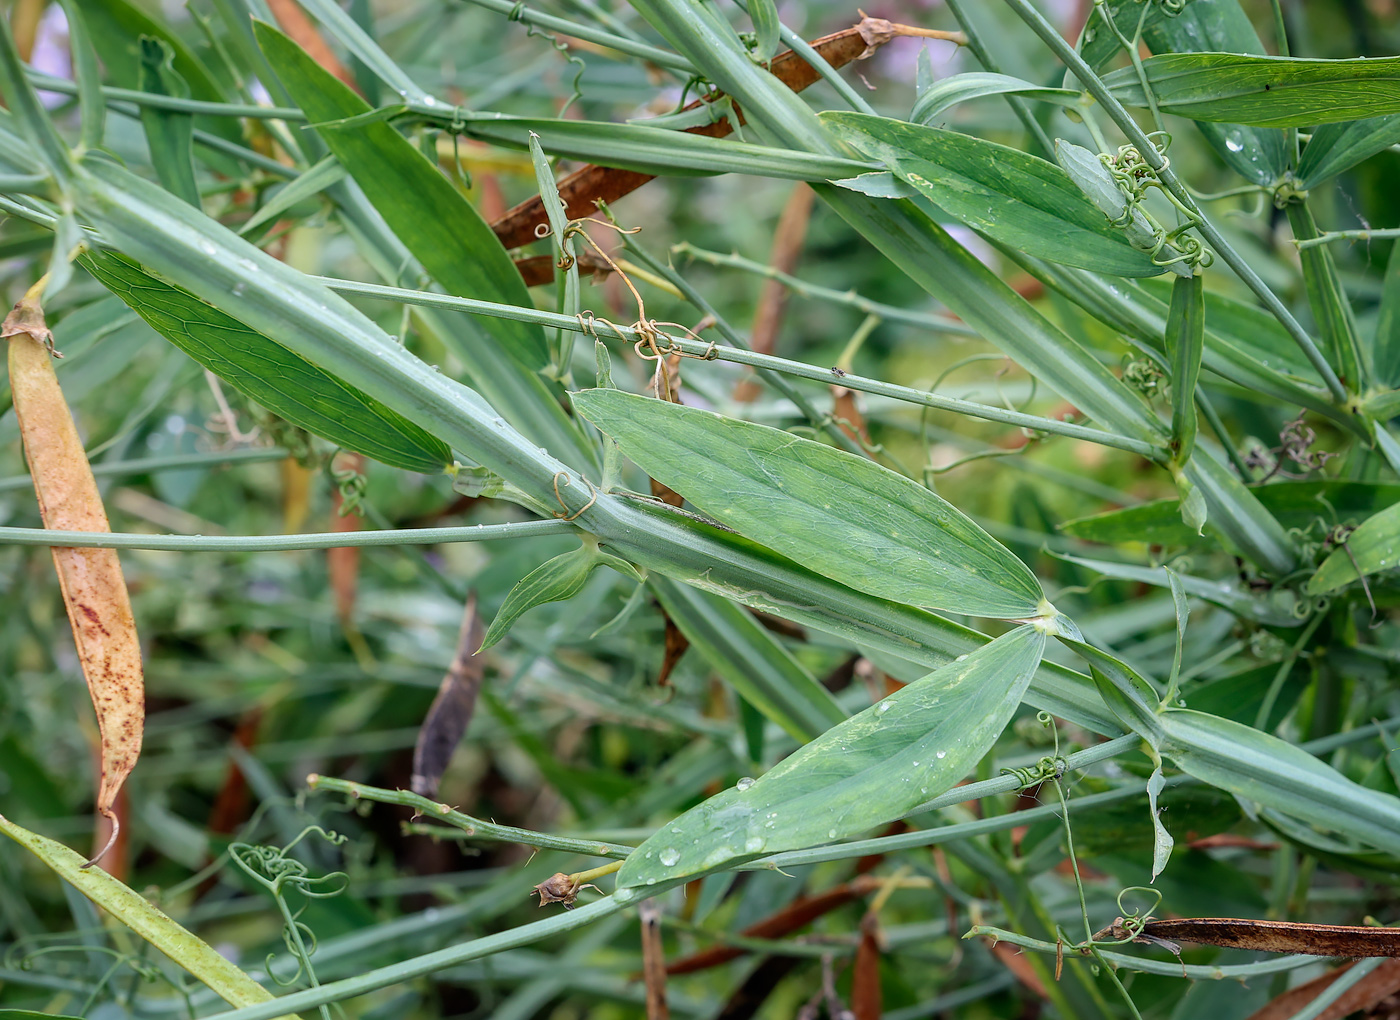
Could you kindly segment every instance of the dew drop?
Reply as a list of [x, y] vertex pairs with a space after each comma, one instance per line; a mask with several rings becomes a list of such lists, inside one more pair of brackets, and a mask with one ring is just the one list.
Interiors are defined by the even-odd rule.
[[886, 701], [881, 703], [878, 708], [878, 713], [883, 714], [891, 708], [891, 703]]
[[645, 854], [645, 858], [649, 859], [653, 856], [653, 852], [649, 851]]
[[740, 791], [744, 791], [750, 788], [754, 784], [755, 780], [750, 777], [742, 777], [736, 784], [736, 789]]
[[947, 752], [942, 750], [937, 752], [936, 756], [938, 759], [942, 759], [946, 757]]
[[635, 898], [636, 894], [634, 890], [630, 888], [620, 888], [615, 891], [613, 895], [616, 902], [624, 903], [630, 901]]
[[828, 834], [828, 838], [833, 839], [837, 838], [837, 830], [833, 828], [829, 830]]
[[762, 851], [764, 847], [764, 840], [758, 836], [753, 836], [746, 840], [745, 847], [745, 852], [753, 853]]
[[217, 247], [211, 242], [207, 240], [200, 241], [200, 247], [202, 251], [209, 255], [216, 255], [218, 251]]
[[966, 653], [958, 656], [953, 660], [956, 662], [960, 662], [965, 660], [969, 657]]
[[1232, 152], [1240, 152], [1243, 148], [1243, 143], [1235, 138], [1227, 138], [1225, 144], [1227, 149]]
[[232, 289], [232, 293], [234, 297], [242, 296], [246, 290], [246, 284], [243, 282], [238, 282]]
[[655, 885], [658, 879], [655, 878], [649, 878], [645, 881], [648, 886]]
[[680, 859], [680, 852], [674, 848], [668, 847], [660, 852], [658, 859], [663, 866], [670, 867], [674, 866]]

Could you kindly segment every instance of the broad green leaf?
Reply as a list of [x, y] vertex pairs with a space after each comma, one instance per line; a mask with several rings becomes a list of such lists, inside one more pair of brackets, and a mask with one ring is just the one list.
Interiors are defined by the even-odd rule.
[[[1400, 58], [1391, 57], [1330, 60], [1260, 56], [1236, 53], [1178, 53], [1155, 56], [1143, 64], [1159, 110], [1199, 121], [1232, 123], [1275, 128], [1299, 127], [1376, 117], [1400, 112]], [[1123, 68], [1105, 75], [1103, 81], [1125, 105], [1147, 106], [1141, 85], [1134, 68]]]
[[[432, 277], [452, 294], [533, 308], [526, 286], [514, 265], [479, 213], [423, 155], [391, 126], [383, 122], [364, 123], [353, 129], [336, 128], [329, 123], [369, 112], [368, 105], [282, 33], [263, 23], [254, 25], [258, 40], [295, 102], [305, 111], [330, 149], [396, 233]], [[525, 369], [536, 372], [546, 367], [550, 357], [542, 328], [535, 324], [477, 317], [479, 324]]]
[[1163, 751], [1188, 775], [1294, 818], [1345, 835], [1392, 854], [1400, 854], [1400, 799], [1361, 787], [1297, 746], [1239, 723], [1191, 710], [1172, 709], [1159, 716], [1165, 735]]
[[[1365, 382], [1361, 369], [1360, 343], [1350, 303], [1338, 274], [1330, 246], [1318, 245], [1298, 250], [1310, 308], [1324, 344], [1323, 348], [1328, 360], [1345, 386], [1352, 391], [1360, 390]], [[1314, 239], [1319, 236], [1318, 227], [1307, 204], [1302, 201], [1290, 201], [1285, 209], [1296, 241]]]
[[1146, 254], [1132, 247], [1122, 231], [1114, 228], [1058, 166], [1012, 148], [960, 133], [858, 113], [825, 113], [821, 119], [857, 150], [889, 167], [892, 173], [946, 212], [994, 240], [1035, 256], [1117, 276], [1155, 276], [1165, 271]]
[[[1327, 480], [1323, 481], [1284, 481], [1254, 488], [1250, 490], [1285, 529], [1307, 530], [1321, 521], [1329, 530], [1332, 524], [1361, 520], [1400, 500], [1400, 485]], [[1196, 537], [1182, 524], [1177, 500], [1160, 500], [1064, 522], [1059, 530], [1076, 538], [1105, 543], [1139, 542], [1144, 544], [1170, 546], [1191, 544]]]
[[[189, 114], [142, 105], [140, 114], [153, 166], [162, 185], [173, 194], [198, 208], [200, 197], [194, 173], [193, 146], [194, 120]], [[163, 39], [144, 37], [139, 40], [138, 80], [140, 91], [177, 98], [189, 98], [189, 86], [173, 67], [174, 51]]]
[[1197, 432], [1197, 415], [1195, 396], [1203, 355], [1205, 314], [1202, 275], [1195, 274], [1187, 278], [1179, 277], [1175, 280], [1165, 334], [1166, 351], [1171, 373], [1172, 427], [1172, 443], [1178, 464], [1190, 460]]
[[780, 726], [795, 739], [805, 743], [848, 717], [829, 692], [749, 613], [725, 599], [653, 573], [648, 581], [666, 612], [692, 646], [721, 678], [765, 717]]
[[1310, 190], [1400, 141], [1400, 113], [1385, 116], [1322, 125], [1316, 130], [1304, 150], [1295, 175], [1302, 190]]
[[1391, 389], [1400, 388], [1400, 243], [1392, 247], [1385, 273], [1379, 311], [1376, 322], [1372, 351], [1373, 367], [1377, 384]]
[[567, 600], [579, 592], [591, 573], [603, 560], [595, 542], [586, 542], [578, 548], [551, 558], [521, 579], [509, 592], [486, 632], [478, 652], [483, 651], [500, 641], [519, 617], [532, 608], [550, 602]]
[[1003, 74], [984, 72], [968, 72], [950, 76], [933, 83], [921, 91], [907, 120], [915, 124], [928, 124], [941, 113], [959, 103], [991, 95], [1013, 95], [1040, 100], [1066, 106], [1078, 105], [1082, 93], [1071, 89], [1040, 86], [1022, 79]]
[[132, 260], [115, 253], [96, 253], [82, 256], [81, 264], [175, 346], [260, 404], [294, 424], [349, 449], [396, 467], [427, 473], [439, 473], [453, 461], [449, 447], [414, 424], [280, 344], [180, 288], [163, 281]]
[[[880, 599], [867, 592], [846, 587], [735, 532], [703, 522], [696, 517], [640, 500], [628, 500], [624, 531], [606, 544], [638, 565], [700, 589], [830, 635], [842, 643], [881, 658], [891, 671], [912, 680], [986, 644], [988, 637], [929, 611]], [[1089, 677], [1052, 662], [1042, 662], [1026, 697], [1027, 703], [1100, 733], [1116, 734], [1121, 727], [1103, 705]], [[763, 579], [762, 585], [725, 579], [740, 576]], [[657, 541], [666, 542], [665, 556], [658, 552]]]
[[[35, 854], [65, 881], [162, 952], [236, 1008], [271, 1001], [274, 997], [226, 958], [148, 902], [144, 897], [97, 867], [87, 867], [83, 858], [68, 847], [16, 825], [0, 814], [0, 831]], [[295, 1020], [289, 1016], [279, 1020]]]
[[[821, 181], [850, 177], [882, 167], [868, 162], [746, 143], [729, 138], [719, 138], [641, 125], [522, 117], [459, 111], [457, 123], [465, 135], [507, 146], [527, 149], [530, 132], [538, 134], [545, 150], [551, 154], [659, 176], [696, 176], [720, 173], [738, 173], [794, 180]], [[444, 126], [454, 123], [449, 116], [431, 118]], [[415, 107], [414, 115], [423, 116], [425, 111]]]
[[574, 395], [575, 408], [614, 440], [646, 472], [719, 521], [837, 581], [881, 597], [978, 616], [1011, 619], [1039, 616], [1050, 610], [1038, 583], [1026, 566], [958, 510], [922, 486], [868, 460], [766, 426], [615, 390], [591, 389]]
[[1157, 712], [1160, 696], [1151, 684], [1125, 663], [1110, 654], [1082, 641], [1061, 638], [1062, 642], [1077, 653], [1089, 663], [1091, 674], [1104, 701], [1120, 720], [1125, 728], [1141, 736], [1154, 748], [1160, 744], [1163, 735]]
[[[1217, 581], [1176, 573], [1181, 585], [1189, 595], [1220, 605], [1238, 616], [1275, 626], [1291, 627], [1299, 625], [1304, 621], [1294, 613], [1297, 597], [1289, 589], [1276, 589], [1262, 595], [1256, 595], [1238, 585], [1235, 580]], [[1166, 589], [1172, 587], [1166, 568], [1155, 568], [1093, 559], [1064, 554], [1056, 554], [1061, 559], [1098, 572], [1109, 578], [1145, 583]]]
[[708, 872], [765, 854], [804, 848], [855, 835], [899, 818], [953, 786], [987, 753], [1015, 712], [1044, 650], [1045, 634], [1028, 624], [907, 686], [806, 744], [758, 779], [721, 792], [660, 829], [627, 858], [618, 874], [618, 888], [636, 888]]
[[1400, 501], [1364, 521], [1348, 537], [1344, 547], [1335, 549], [1321, 565], [1305, 587], [1309, 595], [1321, 595], [1335, 591], [1363, 576], [1367, 576], [1400, 566]]

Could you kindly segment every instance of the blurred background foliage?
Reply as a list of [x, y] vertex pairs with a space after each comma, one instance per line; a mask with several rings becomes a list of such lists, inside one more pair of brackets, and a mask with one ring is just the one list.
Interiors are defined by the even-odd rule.
[[[489, 620], [519, 577], [573, 544], [563, 538], [338, 552], [122, 553], [146, 653], [149, 710], [145, 756], [123, 795], [127, 828], [107, 866], [250, 970], [284, 949], [274, 903], [222, 857], [231, 840], [283, 845], [314, 822], [350, 836], [342, 847], [307, 839], [303, 861], [315, 872], [349, 875], [341, 896], [309, 902], [300, 918], [320, 943], [312, 961], [321, 982], [535, 918], [531, 885], [580, 865], [568, 855], [404, 833], [409, 811], [305, 792], [312, 771], [384, 787], [407, 787], [417, 732], [452, 653], [469, 589]], [[699, 654], [684, 654], [661, 686], [665, 620], [649, 597], [613, 627], [635, 585], [612, 571], [595, 572], [581, 597], [531, 610], [490, 653], [478, 712], [441, 785], [441, 800], [503, 824], [628, 842], [790, 747], [772, 733], [757, 763], [739, 706]], [[99, 475], [115, 531], [251, 535], [361, 526], [338, 514], [337, 484], [328, 471], [260, 450], [309, 442], [207, 375], [82, 272], [47, 310], [63, 355], [58, 370], [96, 465], [192, 455], [193, 467]], [[1060, 607], [1147, 675], [1164, 676], [1172, 660], [1175, 613], [1166, 590], [1101, 578], [1055, 552], [1142, 560], [1164, 551], [1138, 542], [1091, 545], [1057, 530], [1064, 521], [1174, 495], [1167, 476], [1130, 454], [1063, 440], [1043, 444], [993, 424], [863, 397], [855, 403], [881, 461], [928, 482], [1034, 566]], [[928, 876], [933, 889], [896, 891], [878, 912], [885, 1016], [1033, 1017], [1043, 1003], [1015, 955], [958, 939], [973, 920], [1014, 926], [1017, 909], [1070, 918], [1077, 912], [1058, 822], [894, 857], [875, 872]], [[0, 546], [0, 803], [13, 820], [79, 847], [90, 841], [95, 730], [46, 549]], [[350, 12], [428, 92], [478, 108], [553, 117], [576, 88], [569, 115], [613, 121], [665, 113], [682, 97], [674, 78], [575, 46], [576, 63], [502, 14], [453, 0], [352, 0]], [[1394, 861], [1365, 861], [1244, 818], [1229, 796], [1197, 787], [1164, 795], [1179, 854], [1157, 884], [1170, 911], [1334, 922], [1395, 915]], [[344, 1005], [344, 1016], [372, 1017], [643, 1017], [637, 924], [615, 918], [546, 945], [504, 953]], [[0, 1005], [106, 1018], [141, 1015], [146, 948], [112, 930], [17, 846], [0, 843]], [[781, 356], [1056, 417], [1070, 410], [981, 340], [867, 314], [853, 303], [793, 294], [776, 337]], [[672, 264], [735, 326], [750, 329], [764, 284], [760, 274], [705, 261], [690, 248], [766, 263], [792, 183], [734, 176], [657, 180], [613, 206], [637, 246]], [[760, 989], [754, 1017], [821, 1016], [824, 973], [846, 997], [863, 907], [854, 899], [789, 938], [788, 955], [759, 952], [669, 983], [674, 1015], [740, 1017], [736, 988]], [[1400, 648], [1392, 628], [1367, 642], [1305, 643], [1267, 725], [1303, 741], [1400, 714], [1393, 678]], [[1182, 671], [1189, 705], [1251, 724], [1297, 633], [1253, 624], [1203, 603], [1194, 607]], [[708, 882], [667, 900], [666, 946], [676, 958], [853, 877], [849, 861]], [[939, 311], [833, 213], [816, 203], [794, 273], [812, 285], [913, 311]], [[1151, 836], [1141, 798], [1075, 817], [1073, 834], [1089, 880], [1091, 914], [1110, 922], [1118, 889], [1146, 883]], [[514, 507], [455, 494], [447, 482], [366, 463], [365, 527], [409, 527], [524, 520]], [[1337, 57], [1396, 53], [1400, 27], [1394, 0], [1294, 0], [1283, 5], [1295, 55]], [[1246, 194], [1210, 206], [1230, 238], [1307, 323], [1305, 298], [1284, 214]], [[1288, 975], [1200, 984], [1142, 973], [1127, 980], [1144, 1017], [1243, 1017], [1286, 986]], [[1313, 192], [1311, 207], [1324, 230], [1400, 224], [1400, 155], [1387, 150]], [[264, 246], [304, 272], [368, 280], [376, 277], [316, 197], [264, 228]], [[977, 65], [952, 43], [896, 38], [853, 70], [877, 110], [902, 117], [911, 105], [920, 50], [940, 78]], [[788, 630], [782, 643], [853, 711], [905, 680], [817, 635]], [[284, 185], [277, 176], [200, 151], [205, 209], [236, 229]], [[470, 197], [489, 218], [537, 190], [527, 154], [462, 143]], [[1004, 7], [969, 5], [1006, 73], [1058, 84], [1059, 66]], [[1131, 363], [1128, 345], [958, 226], [957, 234], [1045, 312]], [[228, 86], [216, 1], [141, 6]], [[68, 76], [65, 23], [58, 4], [17, 0], [11, 18], [41, 70]], [[1212, 391], [1233, 434], [1272, 448], [1298, 409], [1266, 404], [1213, 378]], [[1332, 246], [1364, 332], [1375, 319], [1388, 240]], [[0, 224], [0, 280], [13, 300], [37, 278], [51, 235], [13, 217]], [[12, 411], [0, 417], [0, 524], [38, 526]], [[1185, 121], [1173, 121], [1172, 162], [1202, 192], [1239, 184]], [[1025, 132], [1003, 101], [989, 97], [954, 108], [948, 126], [1019, 147]], [[1385, 734], [1331, 760], [1363, 785], [1397, 793], [1393, 739]], [[695, 362], [682, 368], [686, 402], [732, 410], [743, 369]], [[449, 374], [462, 367], [394, 305], [357, 301], [390, 332]], [[783, 3], [783, 22], [808, 39], [852, 25], [856, 10], [825, 0]], [[1051, 740], [1026, 708], [982, 770], [1034, 762]], [[868, 14], [939, 29], [958, 27], [940, 2], [874, 3]], [[139, 120], [110, 115], [106, 143], [133, 168], [150, 166]], [[623, 323], [636, 313], [617, 277], [585, 283], [584, 304]], [[695, 326], [699, 312], [639, 277], [650, 315]], [[764, 392], [746, 412], [755, 420], [793, 426], [793, 406]], [[1056, 0], [1047, 11], [1072, 39], [1091, 7], [1082, 0]], [[1173, 545], [1205, 577], [1235, 569], [1221, 552]], [[1188, 947], [1188, 962], [1245, 963], [1250, 954]], [[1327, 423], [1311, 420], [1318, 452], [1347, 445]], [[1244, 4], [1273, 53], [1269, 4]], [[549, 9], [586, 18], [594, 0], [557, 0]], [[1213, 272], [1211, 290], [1248, 301], [1226, 272]], [[1336, 460], [1325, 473], [1362, 478], [1376, 469]], [[382, 86], [342, 53], [372, 103]], [[1008, 795], [980, 802], [988, 815], [1026, 806]], [[639, 25], [629, 8], [599, 0], [603, 16]], [[271, 154], [271, 135], [253, 122], [247, 143]], [[134, 16], [116, 0], [83, 0], [90, 8]], [[451, 140], [419, 132], [451, 165]], [[643, 389], [646, 365], [615, 361]], [[57, 117], [73, 117], [71, 98], [49, 96]], [[819, 109], [837, 104], [820, 83], [809, 94]]]

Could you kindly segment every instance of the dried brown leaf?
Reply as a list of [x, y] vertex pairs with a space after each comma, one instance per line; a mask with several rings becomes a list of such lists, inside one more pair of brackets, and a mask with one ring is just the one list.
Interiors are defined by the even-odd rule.
[[436, 799], [440, 782], [453, 753], [469, 726], [484, 673], [484, 657], [475, 653], [483, 641], [484, 629], [477, 607], [477, 598], [474, 590], [469, 595], [464, 612], [454, 657], [440, 684], [439, 690], [420, 729], [415, 748], [411, 788], [414, 793]]
[[[1381, 964], [1351, 987], [1317, 1015], [1316, 1020], [1339, 1020], [1358, 1011], [1371, 1009], [1400, 989], [1400, 960], [1390, 960]], [[1355, 964], [1348, 963], [1301, 985], [1288, 990], [1251, 1015], [1247, 1020], [1288, 1020], [1303, 1009]]]
[[[114, 825], [107, 843], [88, 864], [95, 863], [117, 839], [121, 825], [112, 808], [122, 784], [135, 765], [141, 749], [145, 709], [144, 686], [140, 649], [129, 598], [116, 550], [54, 547], [52, 554], [74, 636], [78, 654], [96, 712], [101, 740], [100, 771], [96, 808]], [[95, 532], [110, 532], [106, 513], [80, 438], [52, 366], [52, 335], [45, 325], [36, 287], [10, 311], [0, 331], [9, 341], [8, 361], [13, 402], [43, 521], [47, 529]]]
[[1400, 957], [1400, 929], [1363, 926], [1340, 926], [1278, 921], [1226, 918], [1151, 920], [1142, 929], [1142, 935], [1156, 938], [1266, 952], [1346, 957]]
[[661, 908], [656, 899], [643, 902], [637, 909], [641, 927], [641, 941], [647, 1020], [669, 1020], [670, 1015], [666, 991], [667, 976], [665, 964], [665, 956], [660, 926]]

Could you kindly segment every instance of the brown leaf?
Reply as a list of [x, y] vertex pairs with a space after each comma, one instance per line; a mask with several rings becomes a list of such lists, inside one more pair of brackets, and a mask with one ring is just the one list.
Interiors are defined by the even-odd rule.
[[644, 902], [637, 908], [641, 927], [641, 942], [647, 1014], [647, 1020], [669, 1020], [670, 1013], [667, 1001], [666, 988], [667, 977], [660, 923], [661, 909], [655, 898]]
[[475, 653], [483, 641], [484, 631], [474, 590], [468, 597], [460, 629], [455, 655], [440, 684], [439, 690], [420, 729], [415, 747], [411, 788], [414, 793], [436, 799], [440, 782], [453, 753], [469, 726], [484, 673], [484, 657]]
[[1400, 957], [1400, 928], [1322, 925], [1294, 922], [1225, 918], [1150, 920], [1142, 929], [1142, 934], [1149, 937], [1266, 952], [1353, 957]]
[[[1389, 960], [1382, 963], [1339, 996], [1334, 1002], [1317, 1015], [1316, 1020], [1339, 1020], [1357, 1011], [1372, 1009], [1391, 995], [1400, 990], [1400, 960]], [[1288, 990], [1251, 1015], [1247, 1020], [1288, 1020], [1303, 1009], [1355, 964], [1348, 963], [1299, 986]]]
[[[144, 686], [140, 649], [128, 594], [116, 550], [53, 547], [52, 554], [81, 663], [96, 713], [101, 737], [101, 759], [96, 808], [114, 825], [107, 844], [88, 864], [95, 863], [116, 840], [121, 826], [112, 808], [124, 780], [135, 765], [141, 749], [145, 709]], [[51, 363], [52, 336], [45, 323], [35, 286], [5, 319], [0, 335], [9, 339], [9, 373], [14, 405], [45, 528], [93, 532], [111, 531], [85, 451]]]
[[690, 645], [689, 641], [662, 607], [661, 610], [665, 623], [663, 660], [658, 673], [657, 686], [663, 688], [669, 686], [669, 678], [675, 667]]
[[[596, 213], [598, 201], [610, 203], [630, 193], [653, 179], [654, 175], [589, 165], [563, 178], [557, 186], [569, 219], [580, 219]], [[535, 227], [549, 221], [541, 199], [535, 196], [512, 209], [491, 225], [493, 230], [506, 248], [516, 248], [535, 241]], [[870, 48], [854, 27], [816, 40], [811, 44], [833, 68], [839, 68]], [[819, 73], [789, 49], [775, 56], [769, 70], [796, 93], [801, 91], [819, 79]], [[733, 131], [728, 118], [690, 129], [689, 132], [714, 137], [725, 137]], [[715, 93], [687, 105], [686, 110], [698, 108], [702, 103], [715, 101], [721, 94]], [[741, 111], [736, 118], [743, 122]]]

